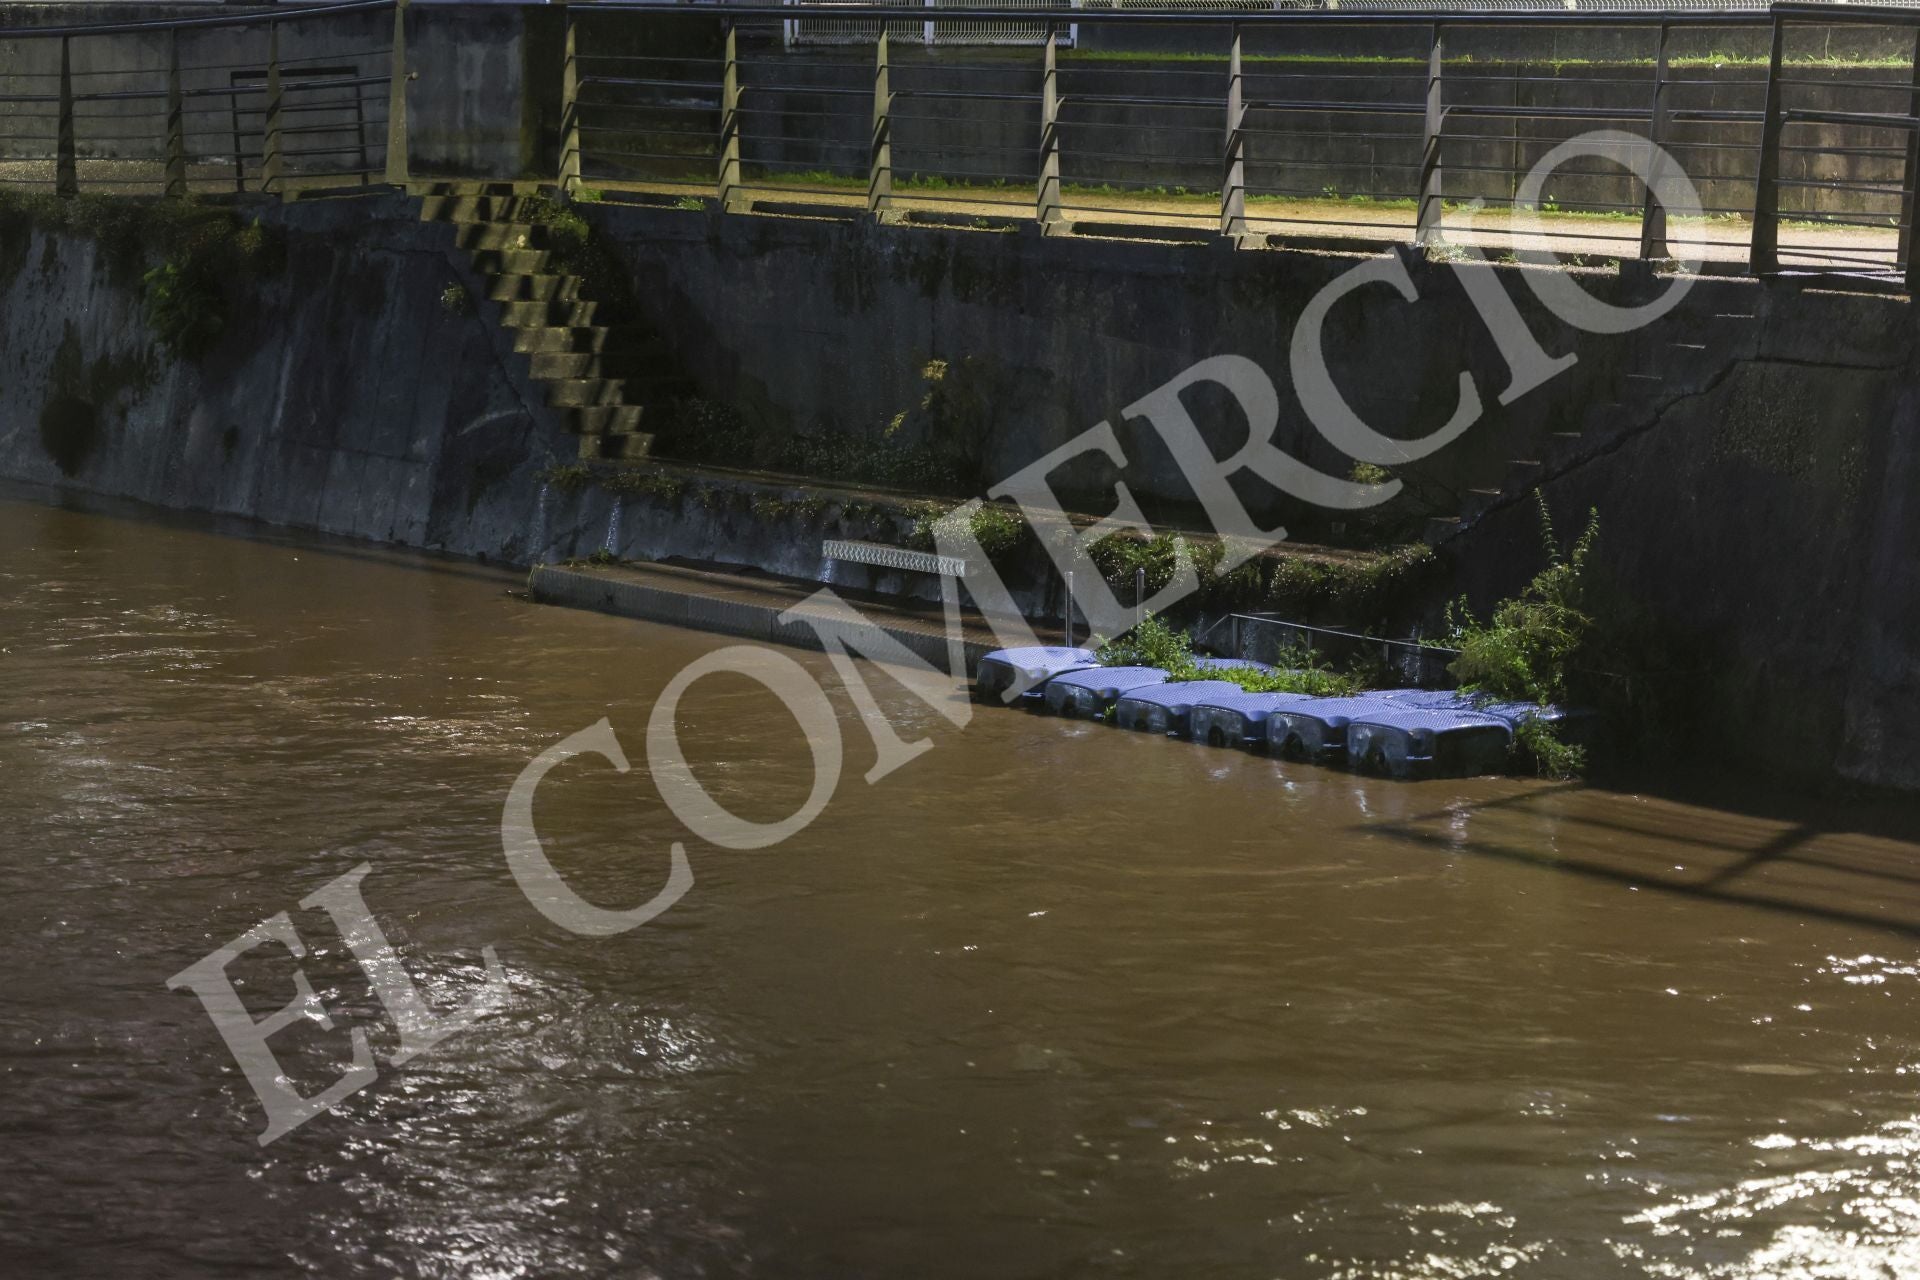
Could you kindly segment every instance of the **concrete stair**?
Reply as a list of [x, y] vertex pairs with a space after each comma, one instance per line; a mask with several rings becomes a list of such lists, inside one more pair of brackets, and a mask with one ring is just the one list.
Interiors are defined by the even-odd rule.
[[545, 402], [568, 431], [578, 436], [580, 457], [629, 460], [648, 457], [654, 436], [641, 428], [649, 407], [691, 389], [677, 374], [656, 334], [638, 325], [601, 323], [602, 300], [584, 296], [582, 279], [557, 268], [554, 238], [547, 227], [533, 220], [541, 206], [534, 193], [505, 184], [440, 184], [422, 197], [421, 219], [453, 226], [455, 241], [484, 280], [483, 297], [497, 309], [498, 322], [511, 333], [513, 352], [526, 359], [528, 374], [545, 389]]
[[1615, 399], [1589, 404], [1582, 413], [1579, 430], [1543, 433], [1532, 445], [1532, 457], [1509, 459], [1498, 482], [1468, 489], [1460, 495], [1457, 515], [1430, 517], [1423, 539], [1435, 547], [1472, 527], [1485, 514], [1526, 497], [1538, 485], [1592, 458], [1616, 437], [1622, 426], [1652, 421], [1675, 399], [1705, 391], [1735, 362], [1754, 354], [1759, 327], [1756, 314], [1718, 314], [1695, 326], [1696, 332], [1678, 334], [1658, 322], [1629, 336], [1623, 356], [1626, 367], [1615, 388]]

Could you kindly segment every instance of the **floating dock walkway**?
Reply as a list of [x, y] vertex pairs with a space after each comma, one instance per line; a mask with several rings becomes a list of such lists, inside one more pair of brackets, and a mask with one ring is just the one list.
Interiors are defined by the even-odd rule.
[[[821, 584], [797, 581], [751, 571], [650, 562], [644, 563], [541, 565], [530, 571], [528, 589], [534, 600], [819, 651], [819, 633], [803, 621], [781, 622], [779, 617], [821, 590]], [[835, 586], [834, 591], [879, 630], [943, 671], [948, 665], [948, 639], [942, 611], [938, 605], [918, 606]], [[968, 675], [973, 677], [984, 657], [999, 646], [986, 622], [974, 614], [963, 615], [963, 646]]]

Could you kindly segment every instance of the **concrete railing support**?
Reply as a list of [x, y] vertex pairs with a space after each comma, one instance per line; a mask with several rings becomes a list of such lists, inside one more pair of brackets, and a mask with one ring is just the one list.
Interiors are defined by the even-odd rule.
[[55, 171], [55, 189], [58, 196], [78, 195], [77, 156], [74, 98], [72, 88], [70, 38], [61, 36]]
[[1245, 115], [1242, 68], [1242, 41], [1239, 26], [1233, 27], [1229, 61], [1223, 173], [1220, 212], [1220, 230], [1223, 235], [1236, 237], [1246, 232], [1245, 194], [1246, 146], [1244, 130]]
[[1443, 84], [1444, 38], [1442, 28], [1437, 24], [1431, 28], [1427, 87], [1423, 128], [1423, 147], [1414, 244], [1424, 247], [1439, 241], [1442, 226], [1442, 143], [1445, 119]]
[[1784, 39], [1784, 24], [1777, 16], [1773, 21], [1764, 113], [1762, 122], [1748, 271], [1755, 275], [1773, 274], [1778, 269], [1778, 201], [1779, 147], [1782, 119], [1780, 79]]
[[177, 29], [168, 31], [168, 51], [169, 63], [166, 105], [164, 192], [168, 198], [185, 198], [188, 193], [184, 122], [184, 111]]
[[581, 136], [579, 118], [578, 23], [570, 6], [565, 11], [564, 60], [562, 72], [561, 105], [561, 129], [558, 186], [563, 195], [570, 195], [581, 183]]
[[867, 206], [870, 214], [877, 216], [893, 207], [893, 175], [890, 130], [892, 97], [890, 86], [890, 61], [889, 38], [884, 28], [876, 44], [870, 142], [870, 155]]
[[[1911, 296], [1920, 282], [1920, 265], [1915, 262], [1914, 220], [1920, 209], [1920, 129], [1909, 129], [1905, 153], [1905, 163], [1897, 258], [1904, 272], [1906, 288]], [[1908, 111], [1909, 116], [1920, 117], [1920, 28], [1916, 28], [1912, 80], [1913, 91], [1909, 94]]]
[[279, 62], [278, 23], [269, 23], [265, 121], [264, 125], [261, 192], [280, 194], [284, 199], [284, 164], [282, 151], [283, 109], [283, 93]]
[[1044, 233], [1064, 220], [1061, 187], [1059, 121], [1061, 101], [1058, 88], [1057, 39], [1055, 32], [1050, 26], [1044, 48], [1041, 105], [1041, 128], [1036, 206], [1036, 216]]
[[407, 0], [396, 0], [390, 63], [390, 79], [384, 181], [403, 188], [411, 181], [408, 143], [406, 86], [411, 74], [408, 66], [406, 36]]
[[721, 107], [718, 185], [719, 207], [726, 212], [740, 212], [746, 209], [746, 195], [741, 189], [740, 114], [739, 110], [741, 93], [736, 29], [729, 23], [726, 34], [720, 108]]
[[1669, 106], [1669, 26], [1663, 24], [1658, 28], [1654, 90], [1649, 122], [1650, 159], [1643, 208], [1639, 255], [1642, 260], [1665, 259], [1669, 254], [1667, 240], [1667, 211], [1655, 196], [1665, 161], [1664, 145], [1667, 137], [1667, 118]]

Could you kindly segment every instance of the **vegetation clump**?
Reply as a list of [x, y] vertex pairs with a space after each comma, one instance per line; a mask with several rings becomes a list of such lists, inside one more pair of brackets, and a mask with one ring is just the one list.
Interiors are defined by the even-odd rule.
[[1327, 667], [1316, 652], [1302, 646], [1292, 646], [1279, 653], [1273, 671], [1252, 664], [1202, 667], [1194, 658], [1189, 635], [1150, 613], [1139, 624], [1121, 636], [1098, 645], [1096, 656], [1104, 666], [1147, 666], [1166, 670], [1172, 683], [1221, 679], [1238, 685], [1247, 692], [1280, 692], [1322, 696], [1340, 696], [1354, 691], [1354, 680]]
[[[1574, 678], [1575, 664], [1592, 637], [1595, 622], [1586, 609], [1587, 570], [1599, 533], [1598, 510], [1590, 512], [1586, 528], [1568, 553], [1561, 554], [1545, 496], [1535, 491], [1547, 564], [1518, 595], [1499, 603], [1484, 623], [1475, 617], [1463, 598], [1448, 606], [1445, 645], [1461, 651], [1449, 669], [1464, 691], [1546, 706], [1567, 700]], [[1539, 717], [1516, 726], [1515, 750], [1528, 756], [1542, 776], [1571, 777], [1582, 771], [1587, 764], [1584, 748], [1562, 742], [1554, 725]]]

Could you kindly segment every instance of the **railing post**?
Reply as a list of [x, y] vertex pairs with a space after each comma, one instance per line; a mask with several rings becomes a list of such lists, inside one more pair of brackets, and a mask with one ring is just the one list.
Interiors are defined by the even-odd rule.
[[[1898, 261], [1903, 265], [1907, 290], [1911, 295], [1920, 279], [1920, 264], [1916, 264], [1914, 250], [1914, 219], [1920, 208], [1920, 129], [1908, 129], [1898, 244]], [[1912, 76], [1913, 91], [1909, 94], [1908, 115], [1920, 117], [1920, 27], [1916, 27]]]
[[1649, 120], [1650, 156], [1644, 198], [1639, 256], [1643, 260], [1665, 259], [1669, 253], [1667, 242], [1667, 210], [1656, 197], [1656, 189], [1660, 182], [1665, 160], [1664, 142], [1666, 138], [1669, 101], [1669, 26], [1663, 22], [1658, 28], [1654, 91]]
[[1779, 141], [1782, 124], [1780, 79], [1784, 38], [1784, 24], [1778, 16], [1773, 21], [1764, 113], [1756, 175], [1755, 203], [1750, 247], [1749, 272], [1755, 276], [1775, 273], [1778, 267], [1778, 193]]
[[276, 192], [285, 198], [282, 149], [282, 88], [278, 52], [277, 22], [268, 22], [267, 97], [263, 133], [263, 157], [261, 187], [262, 192]]
[[1060, 103], [1057, 66], [1057, 37], [1055, 27], [1049, 25], [1044, 51], [1040, 148], [1036, 216], [1044, 233], [1063, 220], [1058, 122]]
[[61, 52], [56, 148], [55, 191], [58, 196], [73, 196], [78, 194], [76, 129], [70, 60], [70, 38], [62, 36], [60, 48]]
[[729, 22], [726, 33], [721, 102], [721, 125], [718, 184], [719, 205], [722, 211], [731, 212], [743, 211], [744, 203], [741, 169], [739, 106], [740, 92], [736, 28]]
[[184, 123], [184, 111], [177, 29], [169, 29], [168, 34], [168, 49], [169, 65], [167, 87], [164, 195], [169, 198], [185, 198], [188, 194]]
[[1241, 31], [1236, 23], [1233, 27], [1229, 61], [1224, 160], [1220, 212], [1220, 230], [1223, 235], [1236, 237], [1246, 233], [1245, 196], [1245, 150]]
[[891, 100], [889, 65], [890, 61], [889, 37], [883, 25], [876, 47], [870, 140], [869, 186], [867, 204], [869, 213], [876, 216], [892, 208], [893, 173], [891, 155], [890, 124]]
[[571, 6], [565, 8], [564, 60], [562, 72], [561, 133], [561, 150], [558, 177], [559, 189], [563, 195], [570, 195], [581, 182], [581, 140], [578, 115], [579, 79], [577, 57], [577, 25]]
[[1437, 23], [1430, 29], [1430, 48], [1423, 130], [1423, 148], [1414, 244], [1424, 247], [1439, 241], [1442, 226], [1442, 177], [1441, 148], [1445, 114], [1442, 77], [1444, 44], [1442, 27]]
[[390, 76], [384, 180], [391, 185], [405, 187], [410, 181], [406, 88], [409, 78], [406, 44], [406, 19], [409, 0], [396, 0], [390, 62]]

